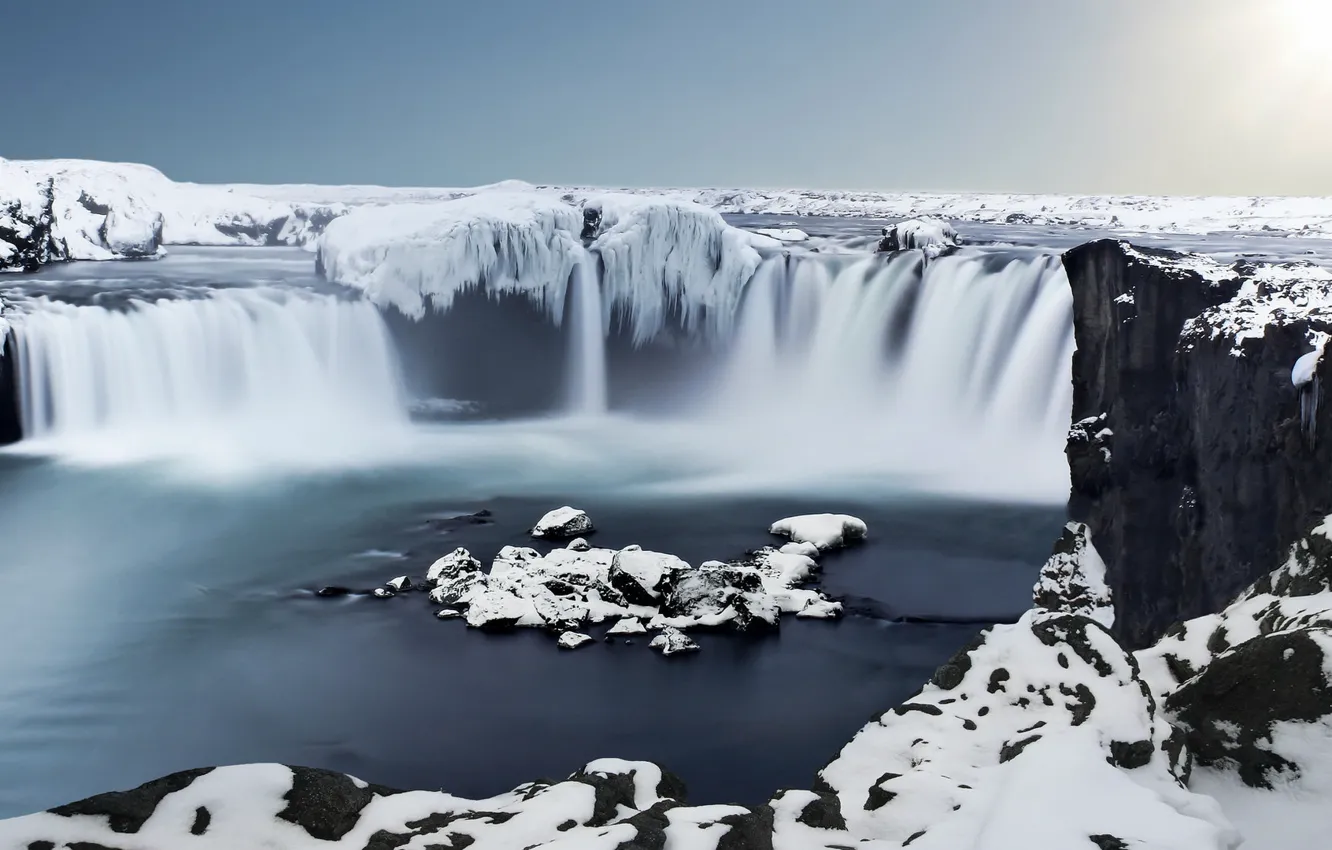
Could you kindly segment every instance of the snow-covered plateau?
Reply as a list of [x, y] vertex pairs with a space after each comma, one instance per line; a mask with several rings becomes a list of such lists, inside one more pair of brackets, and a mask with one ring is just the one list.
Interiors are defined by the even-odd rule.
[[[51, 261], [154, 257], [162, 245], [309, 245], [331, 220], [357, 207], [432, 205], [485, 195], [529, 195], [579, 208], [608, 194], [608, 189], [539, 185], [510, 181], [470, 188], [225, 184], [212, 185], [174, 182], [150, 166], [80, 160], [0, 160], [0, 269], [31, 268]], [[627, 195], [654, 200], [657, 210], [702, 208], [719, 213], [907, 219], [926, 218], [985, 224], [1030, 224], [1129, 233], [1206, 234], [1216, 232], [1264, 233], [1332, 237], [1332, 198], [1105, 196], [729, 189], [628, 188], [610, 191], [623, 209]], [[778, 229], [758, 237], [770, 245], [804, 241], [798, 230]]]

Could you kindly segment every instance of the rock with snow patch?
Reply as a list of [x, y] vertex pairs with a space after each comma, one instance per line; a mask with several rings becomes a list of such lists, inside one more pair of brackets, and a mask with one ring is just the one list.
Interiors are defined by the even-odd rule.
[[1114, 624], [1114, 608], [1109, 589], [1105, 581], [1105, 567], [1091, 540], [1088, 528], [1085, 524], [1071, 522], [1066, 525], [1062, 535], [1055, 545], [1053, 553], [1044, 566], [1033, 590], [1033, 603], [1036, 608], [1056, 613], [1061, 612], [1086, 616], [1109, 628]]
[[467, 549], [459, 547], [451, 553], [438, 559], [428, 568], [426, 576], [427, 582], [436, 584], [443, 580], [453, 578], [467, 572], [479, 572], [482, 567], [480, 561], [473, 557]]
[[540, 519], [530, 532], [531, 537], [545, 539], [563, 539], [576, 538], [594, 531], [593, 523], [585, 512], [576, 508], [566, 506], [549, 512]]
[[386, 582], [386, 586], [395, 592], [403, 592], [415, 589], [415, 586], [409, 577], [405, 576], [398, 576]]
[[584, 538], [579, 537], [573, 539], [567, 544], [566, 548], [572, 551], [581, 552], [587, 552], [591, 547], [587, 540]]
[[394, 591], [386, 587], [378, 587], [373, 590], [372, 594], [375, 598], [384, 599], [392, 598], [396, 595]]
[[817, 514], [789, 517], [773, 523], [769, 529], [770, 533], [787, 537], [794, 543], [810, 543], [822, 551], [841, 547], [864, 538], [867, 533], [867, 526], [862, 520], [848, 515], [830, 514]]
[[617, 621], [606, 634], [613, 636], [624, 635], [645, 634], [647, 630], [640, 619], [633, 617], [626, 617]]
[[661, 596], [661, 587], [664, 576], [670, 572], [690, 571], [690, 565], [673, 555], [647, 551], [636, 547], [619, 551], [614, 555], [609, 572], [609, 582], [630, 604], [649, 606], [656, 605]]
[[675, 628], [671, 627], [666, 627], [650, 641], [649, 647], [668, 657], [677, 654], [698, 651], [700, 647], [692, 638]]
[[585, 634], [569, 631], [560, 634], [557, 640], [557, 643], [560, 649], [570, 650], [580, 648], [593, 642], [593, 638]]

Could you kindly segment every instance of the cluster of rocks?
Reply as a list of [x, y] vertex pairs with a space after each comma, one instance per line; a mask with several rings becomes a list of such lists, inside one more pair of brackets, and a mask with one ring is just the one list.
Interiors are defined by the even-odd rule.
[[426, 592], [441, 619], [462, 619], [472, 628], [495, 631], [522, 628], [542, 629], [552, 633], [561, 649], [576, 649], [594, 642], [584, 629], [611, 622], [603, 638], [631, 643], [635, 636], [655, 632], [648, 645], [666, 656], [697, 651], [700, 646], [684, 632], [696, 629], [723, 629], [749, 633], [776, 630], [784, 613], [803, 618], [831, 619], [841, 615], [842, 605], [806, 585], [817, 575], [819, 553], [865, 538], [866, 524], [853, 517], [829, 514], [787, 518], [774, 523], [769, 532], [791, 538], [781, 548], [765, 547], [728, 562], [708, 561], [696, 567], [671, 554], [648, 551], [634, 544], [617, 550], [592, 547], [583, 536], [596, 530], [586, 512], [568, 506], [548, 513], [531, 530], [532, 538], [569, 542], [544, 554], [530, 547], [505, 546], [495, 557], [488, 572], [468, 550], [459, 548], [435, 561], [422, 578], [398, 576], [372, 592], [384, 600], [409, 591]]

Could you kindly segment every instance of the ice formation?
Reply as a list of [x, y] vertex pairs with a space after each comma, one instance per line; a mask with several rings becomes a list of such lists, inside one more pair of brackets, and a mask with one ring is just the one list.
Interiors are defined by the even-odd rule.
[[[459, 293], [476, 286], [491, 294], [512, 293], [524, 295], [560, 321], [571, 273], [578, 264], [589, 264], [588, 251], [600, 260], [602, 311], [620, 310], [628, 316], [635, 341], [647, 341], [664, 326], [669, 311], [676, 308], [687, 328], [708, 321], [721, 327], [733, 317], [743, 286], [761, 261], [750, 233], [728, 226], [716, 212], [687, 202], [607, 193], [586, 199], [582, 209], [554, 195], [535, 192], [487, 191], [469, 196], [432, 204], [402, 204], [359, 209], [329, 225], [318, 245], [318, 264], [328, 279], [362, 289], [377, 303], [394, 306], [413, 318], [422, 316], [428, 306], [446, 311]], [[586, 248], [583, 244], [583, 209], [599, 210], [599, 229]]]

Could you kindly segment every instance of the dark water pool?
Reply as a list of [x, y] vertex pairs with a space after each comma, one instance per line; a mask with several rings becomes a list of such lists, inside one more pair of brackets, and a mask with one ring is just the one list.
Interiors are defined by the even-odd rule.
[[[1062, 521], [1062, 509], [892, 496], [653, 496], [590, 482], [538, 485], [528, 498], [499, 497], [459, 485], [449, 471], [428, 463], [355, 471], [203, 483], [140, 465], [92, 468], [0, 455], [0, 623], [0, 816], [20, 814], [193, 766], [260, 761], [297, 763], [346, 771], [384, 784], [489, 796], [532, 778], [564, 776], [592, 758], [610, 755], [659, 761], [685, 778], [696, 801], [759, 802], [779, 787], [802, 786], [870, 716], [907, 696], [980, 626], [891, 623], [905, 614], [1004, 620], [1023, 610], [1032, 579]], [[487, 561], [501, 545], [526, 542], [523, 532], [543, 511], [567, 502], [585, 507], [600, 524], [596, 545], [639, 544], [697, 561], [732, 556], [770, 541], [764, 528], [782, 515], [813, 510], [851, 511], [869, 521], [872, 538], [859, 548], [825, 558], [825, 587], [869, 613], [836, 623], [785, 621], [779, 637], [755, 639], [703, 634], [701, 654], [667, 661], [638, 641], [561, 654], [545, 634], [484, 635], [434, 618], [426, 598], [321, 600], [300, 591], [332, 583], [371, 586], [399, 573], [420, 573], [432, 559], [462, 544]], [[476, 525], [440, 519], [486, 508], [493, 523]]]

